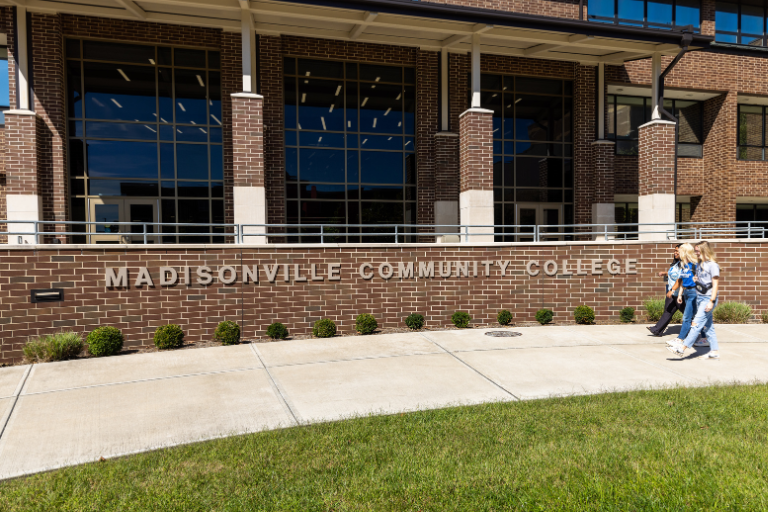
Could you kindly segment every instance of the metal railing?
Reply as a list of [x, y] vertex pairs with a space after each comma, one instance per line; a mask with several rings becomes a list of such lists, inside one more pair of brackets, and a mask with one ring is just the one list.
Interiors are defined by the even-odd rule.
[[387, 224], [230, 224], [196, 223], [106, 222], [0, 220], [0, 236], [18, 237], [7, 241], [11, 243], [43, 243], [47, 239], [60, 243], [56, 237], [71, 237], [72, 243], [137, 243], [144, 244], [165, 242], [176, 243], [173, 239], [180, 238], [180, 243], [205, 243], [202, 238], [207, 238], [208, 243], [221, 241], [238, 244], [253, 243], [267, 243], [271, 238], [301, 243], [336, 243], [349, 241], [395, 243], [424, 242], [424, 236], [445, 242], [495, 241], [500, 242], [541, 242], [563, 240], [605, 240], [636, 239], [646, 236], [650, 238], [670, 240], [716, 238], [767, 238], [768, 222], [727, 222], [635, 223], [535, 225], [447, 225]]

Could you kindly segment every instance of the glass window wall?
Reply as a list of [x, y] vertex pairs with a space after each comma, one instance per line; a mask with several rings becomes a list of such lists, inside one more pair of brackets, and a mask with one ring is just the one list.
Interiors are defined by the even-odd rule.
[[762, 1], [747, 1], [741, 2], [716, 2], [715, 21], [715, 39], [719, 42], [739, 44], [751, 46], [766, 46], [766, 9]]
[[[285, 142], [287, 223], [292, 224], [416, 224], [415, 93], [415, 77], [413, 68], [337, 61], [324, 61], [289, 57], [284, 59]], [[318, 228], [302, 228], [301, 232], [310, 236], [288, 237], [292, 241], [310, 242], [319, 241]], [[360, 242], [362, 237], [334, 236], [330, 234], [325, 240]], [[362, 241], [393, 241], [394, 237], [363, 237]], [[323, 232], [343, 232], [345, 228], [327, 229]], [[378, 230], [392, 232], [395, 228], [382, 228]], [[349, 232], [360, 232], [351, 227]]]
[[[70, 187], [72, 220], [91, 220], [90, 207], [96, 198], [132, 198], [153, 199], [157, 210], [154, 218], [167, 223], [224, 223], [222, 131], [220, 57], [217, 51], [148, 45], [139, 45], [87, 40], [67, 39], [66, 44], [67, 95]], [[164, 243], [223, 241], [221, 237], [176, 236], [183, 233], [220, 232], [222, 228], [194, 227], [164, 227]], [[146, 202], [124, 208], [124, 212], [149, 208]], [[127, 212], [122, 220], [130, 220]]]
[[700, 0], [592, 0], [587, 3], [589, 21], [591, 21], [648, 28], [665, 29], [671, 29], [691, 25], [697, 33], [700, 29], [701, 15]]

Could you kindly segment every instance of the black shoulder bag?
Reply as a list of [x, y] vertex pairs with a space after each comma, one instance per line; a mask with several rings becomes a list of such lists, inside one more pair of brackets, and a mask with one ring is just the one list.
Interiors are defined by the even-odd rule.
[[[705, 285], [697, 281], [695, 284], [695, 289], [696, 287], [697, 292], [703, 295], [706, 295], [712, 287], [712, 283]], [[694, 268], [694, 272], [697, 272], [698, 268], [697, 269], [695, 265]]]

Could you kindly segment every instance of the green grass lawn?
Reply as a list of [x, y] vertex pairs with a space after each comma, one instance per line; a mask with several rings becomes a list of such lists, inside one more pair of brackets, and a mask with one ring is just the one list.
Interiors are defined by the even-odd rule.
[[390, 416], [371, 417], [229, 438], [84, 465], [0, 483], [0, 511], [94, 510], [225, 511], [279, 510], [302, 511], [328, 510], [461, 511], [520, 510], [768, 510], [768, 388], [762, 385], [634, 392], [465, 407]]

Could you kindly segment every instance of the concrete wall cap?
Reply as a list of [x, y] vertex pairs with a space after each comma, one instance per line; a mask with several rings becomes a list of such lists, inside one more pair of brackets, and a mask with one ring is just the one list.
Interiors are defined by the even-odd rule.
[[670, 125], [674, 126], [676, 123], [672, 121], [668, 121], [659, 119], [655, 120], [653, 120], [638, 127], [640, 128], [637, 129], [643, 129], [641, 128], [649, 127], [655, 125]]
[[435, 136], [444, 137], [459, 137], [459, 134], [454, 132], [439, 132], [435, 134]]
[[480, 108], [471, 108], [463, 112], [460, 116], [460, 118], [464, 116], [469, 113], [487, 114], [491, 114], [491, 115], [495, 112], [492, 110]]
[[592, 145], [615, 145], [615, 141], [609, 140], [597, 140], [592, 142]]
[[22, 109], [9, 109], [11, 110], [7, 110], [3, 113], [7, 116], [8, 115], [19, 115], [34, 116], [37, 114], [36, 113], [30, 110]]
[[233, 93], [232, 92], [231, 97], [241, 98], [262, 99], [263, 99], [263, 96], [258, 94], [245, 92], [236, 92], [238, 93]]

